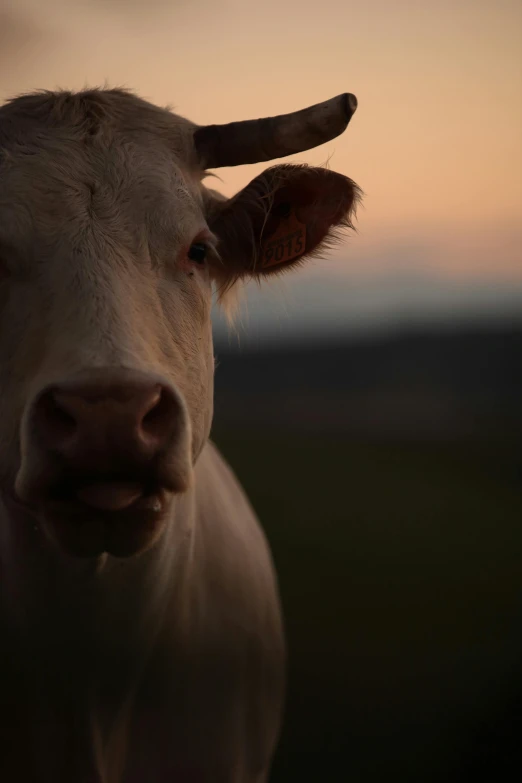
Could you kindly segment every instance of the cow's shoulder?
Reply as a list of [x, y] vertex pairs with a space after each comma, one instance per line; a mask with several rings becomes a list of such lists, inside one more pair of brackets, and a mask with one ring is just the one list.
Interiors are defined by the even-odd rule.
[[209, 442], [202, 453], [196, 469], [196, 489], [192, 584], [198, 607], [195, 614], [199, 616], [205, 634], [217, 633], [220, 637], [243, 644], [248, 641], [264, 639], [268, 646], [280, 647], [282, 635], [277, 579], [268, 542], [254, 511], [234, 473], [214, 444]]
[[[163, 647], [163, 657], [153, 659], [154, 682], [160, 680], [159, 691], [168, 711], [173, 706], [175, 715], [169, 714], [168, 721], [174, 721], [182, 752], [192, 764], [195, 759], [213, 770], [212, 777], [200, 779], [216, 780], [220, 763], [234, 764], [245, 781], [264, 781], [280, 725], [285, 675], [285, 647], [276, 577], [267, 541], [250, 503], [232, 470], [213, 443], [208, 443], [199, 458], [195, 469], [193, 534], [187, 562], [186, 580], [176, 594], [176, 614], [172, 619], [175, 627], [182, 625], [181, 636]], [[179, 667], [183, 674], [181, 683], [174, 675], [175, 691], [170, 699], [169, 680]], [[199, 736], [209, 737], [205, 759], [200, 759]], [[171, 746], [167, 753], [175, 752]]]
[[203, 451], [196, 467], [196, 536], [208, 570], [219, 572], [221, 580], [239, 581], [244, 587], [249, 586], [250, 592], [257, 589], [263, 591], [268, 599], [274, 589], [275, 577], [270, 550], [264, 531], [244, 491], [233, 470], [216, 446], [209, 440]]
[[206, 512], [210, 507], [225, 521], [231, 526], [238, 527], [245, 532], [250, 531], [255, 536], [264, 536], [254, 511], [234, 471], [214, 442], [208, 440], [196, 466], [197, 508]]

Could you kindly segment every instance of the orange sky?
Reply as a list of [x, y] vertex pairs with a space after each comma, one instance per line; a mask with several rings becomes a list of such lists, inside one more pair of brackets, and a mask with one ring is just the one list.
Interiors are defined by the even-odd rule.
[[[249, 2], [245, 0], [53, 0], [4, 0], [0, 14], [0, 98], [33, 88], [79, 87], [106, 82], [130, 86], [154, 102], [174, 104], [178, 112], [198, 122], [222, 122], [292, 111], [348, 90], [358, 95], [359, 109], [345, 134], [331, 143], [298, 156], [298, 160], [318, 165], [330, 157], [330, 166], [354, 178], [368, 194], [359, 217], [359, 235], [323, 264], [331, 274], [346, 270], [391, 271], [397, 266], [462, 275], [522, 278], [522, 5], [519, 0], [392, 0], [304, 0]], [[259, 165], [220, 170], [223, 192], [232, 194], [265, 166]]]

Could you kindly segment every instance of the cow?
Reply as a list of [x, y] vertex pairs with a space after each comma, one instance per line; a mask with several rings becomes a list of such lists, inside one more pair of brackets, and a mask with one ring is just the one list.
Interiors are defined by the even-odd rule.
[[286, 647], [276, 574], [266, 537], [235, 475], [211, 441], [214, 365], [211, 325], [213, 296], [226, 308], [242, 283], [290, 271], [341, 237], [343, 229], [350, 228], [361, 192], [352, 180], [327, 168], [281, 163], [271, 166], [230, 199], [203, 184], [212, 169], [278, 159], [319, 145], [343, 133], [357, 106], [355, 95], [345, 94], [295, 113], [222, 125], [199, 125], [140, 98], [130, 90], [106, 88], [31, 92], [6, 101], [0, 109], [0, 690], [1, 698], [0, 779], [12, 783], [267, 783], [282, 721], [286, 672]]

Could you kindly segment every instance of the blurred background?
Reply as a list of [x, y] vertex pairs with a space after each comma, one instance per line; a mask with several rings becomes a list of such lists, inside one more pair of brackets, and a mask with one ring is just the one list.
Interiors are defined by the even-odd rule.
[[[349, 90], [358, 96], [359, 108], [344, 136], [295, 158], [299, 161], [330, 167], [353, 178], [366, 191], [355, 234], [321, 260], [262, 288], [247, 288], [237, 326], [232, 332], [215, 312], [217, 368], [214, 437], [245, 486], [270, 539], [280, 580], [290, 650], [289, 693], [284, 730], [273, 771], [273, 783], [296, 781], [513, 781], [522, 769], [522, 7], [519, 0], [319, 1], [169, 0], [0, 0], [0, 100], [33, 88], [124, 86], [199, 123], [218, 123], [291, 112]], [[231, 196], [266, 166], [258, 165], [219, 170], [221, 192]]]

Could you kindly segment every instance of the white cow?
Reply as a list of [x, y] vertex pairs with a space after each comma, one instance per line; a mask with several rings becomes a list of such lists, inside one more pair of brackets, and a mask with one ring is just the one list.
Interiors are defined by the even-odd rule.
[[352, 180], [326, 169], [282, 164], [269, 168], [229, 201], [201, 184], [207, 169], [277, 158], [321, 144], [344, 131], [357, 105], [349, 93], [292, 115], [203, 128], [120, 89], [76, 92], [44, 92], [17, 97], [0, 108], [0, 686], [1, 701], [0, 781], [21, 783], [265, 783], [280, 729], [284, 687], [285, 649], [276, 579], [266, 539], [235, 477], [209, 439], [213, 404], [213, 356], [210, 313], [213, 283], [221, 299], [242, 279], [279, 273], [320, 251], [340, 227], [348, 226], [360, 193]]

